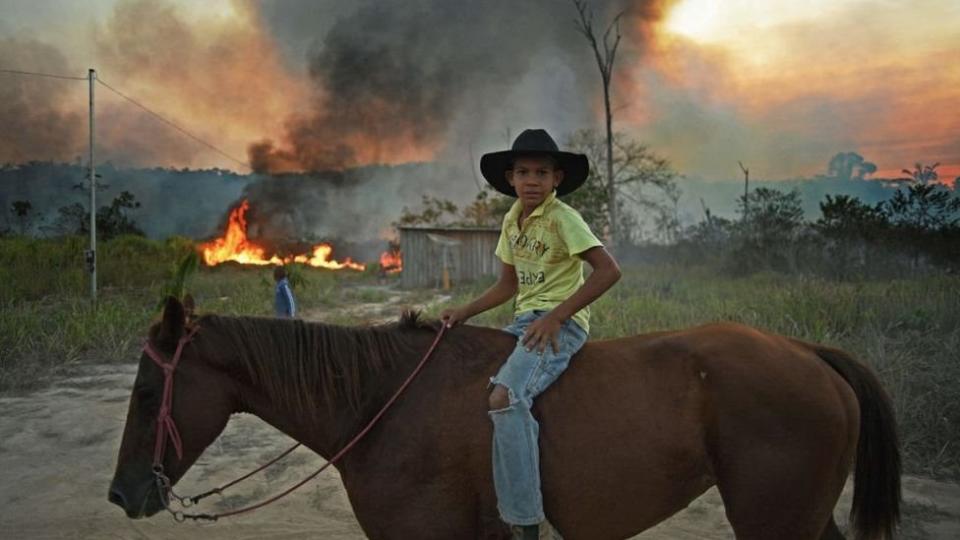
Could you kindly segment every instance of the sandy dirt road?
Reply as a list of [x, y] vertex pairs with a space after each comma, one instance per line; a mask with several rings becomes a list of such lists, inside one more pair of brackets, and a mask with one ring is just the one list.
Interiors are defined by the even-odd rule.
[[[176, 524], [164, 513], [147, 520], [130, 520], [105, 498], [112, 475], [135, 370], [132, 364], [82, 366], [47, 389], [21, 396], [0, 398], [0, 537], [12, 539], [167, 539], [200, 538], [211, 540], [323, 538], [344, 540], [365, 538], [356, 522], [336, 471], [325, 473], [290, 497], [256, 513], [213, 524]], [[177, 488], [181, 493], [194, 493], [229, 480], [289, 447], [291, 440], [253, 416], [235, 416], [220, 439], [212, 445]], [[960, 539], [960, 486], [921, 478], [905, 477], [908, 538]], [[718, 494], [713, 489], [682, 512], [637, 539], [732, 539]], [[280, 469], [236, 487], [236, 493], [211, 506], [215, 510], [261, 498], [297, 481], [323, 462], [307, 450], [297, 450]], [[836, 512], [842, 516], [849, 508], [849, 489]]]
[[[218, 523], [177, 524], [164, 513], [147, 520], [128, 520], [120, 509], [106, 501], [107, 490], [113, 472], [136, 366], [133, 359], [127, 364], [81, 365], [61, 375], [46, 389], [19, 396], [0, 396], [0, 539], [169, 539], [198, 538], [216, 540], [327, 538], [332, 539], [363, 539], [336, 471], [326, 472], [296, 493], [266, 509]], [[291, 440], [253, 416], [234, 416], [223, 435], [207, 451], [178, 486], [179, 493], [193, 494], [232, 479], [292, 445]], [[906, 522], [904, 538], [960, 539], [960, 486], [921, 478], [905, 477]], [[733, 538], [715, 488], [667, 521], [635, 538], [648, 540], [721, 539]], [[277, 469], [247, 481], [223, 499], [211, 498], [205, 510], [222, 510], [276, 493], [319, 467], [323, 460], [302, 448]], [[849, 508], [849, 485], [836, 512], [842, 523]]]

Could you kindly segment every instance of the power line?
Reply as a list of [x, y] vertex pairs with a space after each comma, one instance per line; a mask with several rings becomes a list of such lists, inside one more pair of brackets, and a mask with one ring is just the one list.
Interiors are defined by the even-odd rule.
[[[250, 165], [246, 162], [235, 157], [229, 154], [212, 144], [191, 133], [170, 120], [157, 113], [111, 86], [98, 77], [96, 80], [101, 84], [124, 99], [130, 102], [153, 116], [160, 121], [177, 130], [226, 158], [249, 169]], [[0, 73], [6, 73], [10, 74], [42, 77], [69, 80], [76, 80], [85, 81], [90, 80], [86, 77], [76, 77], [45, 73], [6, 69], [0, 69]]]
[[76, 80], [87, 81], [87, 77], [80, 77], [68, 76], [44, 73], [32, 72], [18, 70], [0, 69], [0, 73], [6, 73], [11, 74], [35, 76], [69, 80]]
[[247, 168], [251, 168], [248, 163], [234, 157], [219, 148], [195, 135], [135, 100], [109, 85], [98, 76], [96, 80], [101, 84], [124, 99], [145, 111], [160, 121], [177, 130], [214, 151], [223, 156]]

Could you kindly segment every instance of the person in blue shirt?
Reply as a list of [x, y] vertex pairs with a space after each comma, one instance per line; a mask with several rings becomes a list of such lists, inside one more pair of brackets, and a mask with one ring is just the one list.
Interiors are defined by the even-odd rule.
[[285, 268], [281, 266], [274, 267], [273, 275], [276, 283], [275, 292], [275, 313], [277, 317], [286, 318], [291, 318], [295, 317], [296, 311], [296, 306], [294, 298], [286, 273]]

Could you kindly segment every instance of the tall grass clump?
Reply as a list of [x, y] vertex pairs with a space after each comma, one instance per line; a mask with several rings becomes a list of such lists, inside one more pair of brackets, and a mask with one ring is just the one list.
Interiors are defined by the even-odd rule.
[[0, 317], [0, 390], [25, 389], [41, 386], [49, 374], [60, 368], [81, 362], [108, 362], [131, 359], [136, 352], [142, 329], [146, 327], [154, 313], [152, 305], [130, 295], [107, 294], [94, 310], [88, 299], [76, 297], [58, 298], [48, 297], [42, 300], [13, 303], [5, 302]]
[[154, 302], [147, 299], [148, 291], [164, 278], [170, 263], [183, 248], [173, 241], [161, 242], [137, 236], [122, 236], [100, 243], [98, 257], [98, 301], [95, 308], [89, 298], [89, 275], [83, 255], [88, 246], [86, 238], [73, 236], [55, 239], [34, 239], [23, 237], [0, 237], [0, 279], [5, 283], [0, 293], [0, 389], [28, 388], [40, 385], [47, 374], [59, 367], [82, 361], [102, 361], [128, 357], [136, 347], [135, 342], [152, 315]]
[[48, 374], [63, 366], [83, 361], [110, 361], [131, 356], [137, 347], [136, 342], [153, 314], [153, 302], [147, 299], [149, 289], [164, 276], [177, 251], [170, 243], [150, 240], [136, 236], [122, 236], [100, 243], [98, 257], [98, 301], [95, 307], [89, 298], [89, 274], [82, 254], [87, 247], [87, 238], [32, 239], [21, 237], [0, 237], [0, 278], [5, 284], [0, 295], [0, 390], [31, 388], [42, 384]]
[[[232, 264], [204, 268], [193, 241], [179, 236], [160, 241], [137, 236], [120, 236], [98, 244], [98, 301], [94, 307], [89, 298], [89, 276], [83, 256], [89, 242], [86, 237], [70, 236], [53, 239], [34, 239], [23, 237], [0, 237], [0, 315], [0, 390], [28, 389], [42, 385], [54, 371], [74, 363], [127, 361], [134, 357], [151, 323], [158, 318], [164, 297], [171, 295], [181, 298], [188, 292], [195, 298], [198, 313], [267, 316], [272, 315], [274, 285], [271, 267], [248, 267]], [[347, 284], [377, 279], [372, 272], [332, 271], [296, 264], [288, 267], [300, 311], [333, 310], [352, 301]]]
[[181, 300], [187, 293], [188, 281], [200, 269], [200, 254], [196, 251], [192, 250], [187, 252], [172, 266], [170, 275], [163, 285], [159, 295], [160, 299], [158, 305], [160, 307], [168, 296], [172, 296]]
[[[88, 238], [69, 236], [60, 238], [0, 237], [0, 279], [5, 285], [0, 291], [0, 302], [30, 301], [50, 297], [82, 296], [89, 293], [89, 275], [83, 253], [88, 247]], [[185, 244], [183, 239], [175, 238], [165, 241], [151, 240], [140, 236], [126, 235], [99, 243], [97, 256], [98, 287], [106, 289], [148, 287], [161, 282], [167, 278], [170, 266], [186, 253], [193, 250], [192, 244]]]
[[0, 291], [0, 301], [5, 303], [30, 299], [37, 299], [47, 296], [72, 295], [79, 293], [83, 288], [87, 278], [83, 254], [86, 247], [86, 239], [79, 237], [68, 237], [60, 239], [31, 239], [26, 237], [17, 236], [13, 237], [0, 237], [0, 281], [4, 284]]

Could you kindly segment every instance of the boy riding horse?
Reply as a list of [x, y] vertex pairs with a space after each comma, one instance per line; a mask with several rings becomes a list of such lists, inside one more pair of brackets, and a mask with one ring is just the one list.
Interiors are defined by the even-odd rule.
[[[515, 538], [526, 540], [556, 535], [544, 514], [539, 473], [538, 424], [531, 412], [533, 399], [555, 381], [589, 337], [589, 306], [620, 278], [620, 268], [577, 211], [557, 198], [582, 187], [590, 170], [586, 155], [560, 151], [547, 131], [527, 129], [517, 137], [510, 150], [485, 154], [481, 159], [481, 172], [495, 190], [518, 199], [504, 217], [496, 252], [502, 263], [499, 281], [469, 304], [443, 311], [442, 317], [449, 328], [516, 297], [515, 318], [505, 330], [518, 337], [516, 347], [491, 381], [493, 389], [489, 397], [489, 415], [493, 424], [493, 476], [501, 519], [510, 525]], [[589, 263], [594, 271], [584, 280], [582, 261]]]

